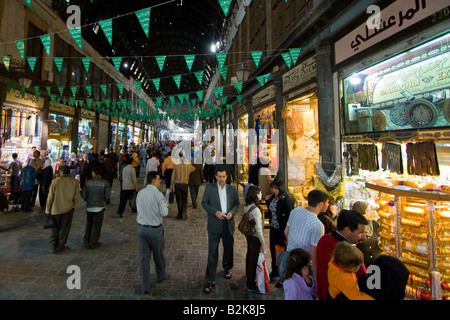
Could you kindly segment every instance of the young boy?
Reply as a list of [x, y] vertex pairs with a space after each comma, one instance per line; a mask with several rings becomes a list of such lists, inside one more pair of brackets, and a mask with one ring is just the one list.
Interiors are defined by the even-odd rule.
[[328, 265], [328, 281], [329, 285], [327, 295], [330, 300], [346, 298], [350, 300], [375, 300], [372, 297], [360, 291], [358, 286], [356, 274], [355, 274], [364, 261], [363, 255], [361, 251], [346, 241], [342, 241], [336, 246], [331, 260]]

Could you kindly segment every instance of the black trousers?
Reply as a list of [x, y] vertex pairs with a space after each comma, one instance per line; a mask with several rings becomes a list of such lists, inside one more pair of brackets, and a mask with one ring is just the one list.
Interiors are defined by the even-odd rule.
[[98, 245], [99, 240], [101, 232], [104, 215], [105, 209], [104, 207], [101, 211], [97, 212], [91, 212], [87, 211], [86, 222], [86, 228], [84, 238], [84, 244], [87, 246], [94, 246]]
[[178, 211], [177, 218], [179, 219], [186, 218], [187, 213], [188, 201], [188, 184], [180, 184], [176, 183], [175, 186], [175, 194], [177, 205]]
[[223, 221], [223, 228], [221, 233], [214, 233], [208, 232], [208, 260], [207, 267], [205, 275], [205, 281], [213, 282], [215, 281], [218, 262], [219, 248], [220, 239], [222, 239], [223, 249], [222, 266], [224, 270], [233, 269], [233, 262], [234, 238], [229, 229], [229, 221]]
[[191, 198], [192, 204], [194, 208], [197, 208], [197, 199], [198, 193], [200, 186], [201, 185], [189, 185], [189, 189]]
[[120, 200], [118, 209], [117, 213], [121, 218], [125, 210], [127, 202], [132, 196], [135, 190], [133, 189], [129, 190], [121, 190], [120, 195]]
[[257, 237], [253, 236], [246, 236], [247, 243], [246, 266], [246, 282], [247, 288], [252, 289], [257, 288], [256, 279], [256, 271], [259, 254], [259, 252], [261, 245], [260, 241]]

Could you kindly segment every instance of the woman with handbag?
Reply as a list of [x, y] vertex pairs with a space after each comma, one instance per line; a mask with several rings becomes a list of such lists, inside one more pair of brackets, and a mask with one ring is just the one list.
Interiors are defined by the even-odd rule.
[[[245, 200], [246, 204], [244, 208], [244, 213], [248, 213], [248, 217], [249, 221], [254, 221], [254, 234], [246, 236], [247, 243], [246, 266], [246, 281], [247, 291], [259, 294], [260, 292], [256, 284], [256, 271], [259, 254], [260, 252], [264, 253], [264, 243], [262, 219], [261, 207], [259, 206], [262, 196], [261, 189], [257, 186], [250, 186], [247, 192]], [[247, 218], [246, 214], [243, 218]]]
[[[272, 191], [271, 195], [266, 196], [266, 203], [269, 213], [270, 219], [269, 221], [270, 225], [269, 238], [270, 242], [271, 264], [272, 270], [270, 274], [270, 280], [273, 281], [280, 277], [278, 269], [277, 258], [277, 251], [275, 247], [285, 248], [287, 240], [284, 234], [284, 229], [285, 229], [291, 212], [293, 208], [293, 203], [287, 191], [283, 181], [280, 179], [275, 179], [269, 183]], [[275, 287], [282, 288], [282, 282], [278, 282]]]

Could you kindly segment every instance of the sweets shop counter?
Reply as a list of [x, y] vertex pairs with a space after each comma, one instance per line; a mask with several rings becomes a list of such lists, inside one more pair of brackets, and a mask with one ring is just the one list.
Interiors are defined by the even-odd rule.
[[450, 300], [450, 186], [440, 186], [433, 184], [423, 184], [404, 180], [374, 180], [366, 183], [366, 188], [378, 191], [379, 196], [376, 200], [379, 205], [378, 214], [380, 218], [379, 222], [381, 227], [379, 245], [383, 253], [399, 258], [406, 266], [411, 274], [406, 289], [406, 297], [412, 299], [437, 300]]

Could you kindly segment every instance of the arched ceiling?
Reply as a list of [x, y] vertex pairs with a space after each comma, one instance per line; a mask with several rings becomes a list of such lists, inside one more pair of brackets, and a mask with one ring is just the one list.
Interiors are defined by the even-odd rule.
[[[208, 74], [204, 77], [202, 87], [192, 72], [203, 70], [210, 70], [217, 67], [217, 61], [210, 50], [211, 44], [219, 39], [226, 18], [217, 0], [92, 0], [53, 0], [53, 8], [57, 10], [63, 19], [67, 19], [68, 15], [66, 11], [68, 5], [78, 5], [81, 10], [82, 27], [82, 35], [100, 54], [111, 57], [118, 56], [124, 57], [120, 71], [127, 76], [135, 78], [142, 72], [143, 90], [151, 97], [162, 95], [166, 97], [183, 93], [191, 93], [190, 98], [195, 98], [195, 91], [206, 89], [212, 76]], [[113, 30], [112, 47], [101, 30], [96, 33], [92, 30], [95, 22], [113, 18]], [[151, 7], [149, 35], [148, 39], [133, 12]], [[190, 73], [183, 56], [195, 53], [196, 57]], [[167, 55], [163, 73], [158, 67], [155, 56]], [[160, 78], [160, 91], [156, 92], [154, 85], [149, 80], [154, 78]], [[171, 76], [183, 74], [179, 90]], [[237, 0], [232, 0], [231, 9]], [[136, 68], [140, 69], [135, 76]], [[129, 68], [124, 67], [126, 61]]]

